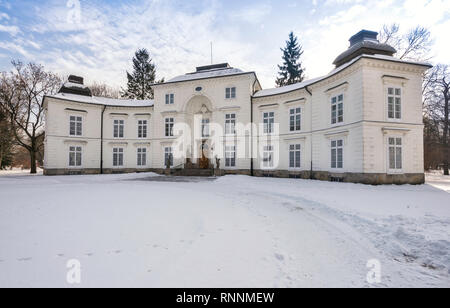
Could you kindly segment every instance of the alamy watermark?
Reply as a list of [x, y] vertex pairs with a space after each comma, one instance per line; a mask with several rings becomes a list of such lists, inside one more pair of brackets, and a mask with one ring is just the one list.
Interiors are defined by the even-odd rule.
[[380, 284], [381, 282], [381, 262], [376, 259], [372, 259], [367, 262], [367, 267], [369, 270], [366, 277], [367, 283], [372, 284]]
[[72, 285], [81, 284], [81, 262], [76, 259], [72, 259], [67, 262], [66, 266], [68, 270], [66, 276], [66, 281], [67, 283]]
[[68, 24], [74, 24], [78, 25], [81, 24], [81, 4], [79, 0], [68, 0], [66, 4], [66, 7], [70, 9], [69, 10], [67, 15], [67, 19], [66, 19]]

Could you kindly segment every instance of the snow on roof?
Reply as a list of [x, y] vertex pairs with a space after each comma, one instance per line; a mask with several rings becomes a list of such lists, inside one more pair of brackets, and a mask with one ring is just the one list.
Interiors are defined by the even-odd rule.
[[63, 93], [59, 93], [55, 95], [48, 96], [46, 97], [57, 99], [82, 103], [97, 105], [101, 105], [123, 107], [151, 107], [155, 104], [153, 100], [133, 100], [119, 99], [103, 98], [105, 97], [86, 96], [71, 94]]
[[218, 68], [220, 69], [215, 69], [199, 71], [199, 72], [190, 73], [173, 78], [166, 82], [167, 83], [171, 83], [178, 82], [195, 80], [212, 78], [219, 77], [223, 77], [236, 75], [245, 74], [245, 72], [239, 69], [235, 68], [228, 68], [224, 69], [222, 68]]
[[288, 93], [293, 91], [302, 89], [308, 86], [318, 82], [326, 79], [336, 74], [350, 66], [362, 58], [369, 58], [381, 60], [391, 61], [401, 63], [412, 64], [421, 66], [432, 67], [429, 63], [421, 62], [416, 62], [401, 60], [397, 58], [391, 56], [381, 55], [361, 55], [349, 62], [333, 70], [328, 74], [324, 76], [312, 79], [299, 83], [282, 87], [262, 90], [257, 92], [253, 97], [257, 98], [282, 94]]

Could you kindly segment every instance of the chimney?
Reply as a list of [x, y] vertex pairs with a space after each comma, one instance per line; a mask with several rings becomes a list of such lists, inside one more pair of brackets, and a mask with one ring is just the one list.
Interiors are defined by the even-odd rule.
[[73, 75], [71, 75], [68, 77], [68, 81], [72, 83], [83, 85], [84, 85], [84, 78], [82, 77], [77, 76]]

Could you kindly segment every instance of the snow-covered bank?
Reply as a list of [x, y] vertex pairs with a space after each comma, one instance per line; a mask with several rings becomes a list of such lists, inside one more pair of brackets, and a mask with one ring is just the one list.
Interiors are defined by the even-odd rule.
[[[411, 287], [450, 286], [450, 193], [430, 185], [416, 186], [370, 186], [284, 179], [253, 178], [244, 176], [228, 176], [214, 180], [173, 181], [153, 174], [114, 175], [45, 177], [9, 176], [0, 178], [0, 286], [66, 286], [67, 260], [78, 259], [82, 266], [82, 286], [214, 287], [346, 287], [371, 286], [366, 281], [368, 260], [378, 259], [382, 266], [382, 283], [374, 286]], [[442, 188], [442, 180], [434, 179]]]

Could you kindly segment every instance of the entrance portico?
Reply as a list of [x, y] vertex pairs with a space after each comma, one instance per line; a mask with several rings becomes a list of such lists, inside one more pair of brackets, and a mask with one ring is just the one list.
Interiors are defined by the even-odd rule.
[[185, 134], [186, 154], [187, 161], [190, 161], [196, 164], [203, 169], [211, 169], [212, 154], [211, 127], [213, 110], [211, 101], [204, 95], [196, 95], [189, 100], [186, 104], [185, 111], [185, 117], [186, 129], [190, 129], [190, 133]]

